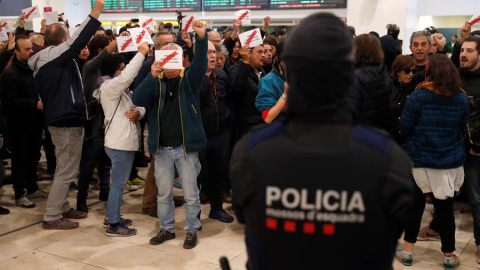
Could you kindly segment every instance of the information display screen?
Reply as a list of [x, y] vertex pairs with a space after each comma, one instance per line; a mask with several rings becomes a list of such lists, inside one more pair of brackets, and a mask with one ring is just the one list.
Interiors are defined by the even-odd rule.
[[269, 0], [203, 0], [204, 4], [204, 11], [212, 11], [235, 10], [246, 9], [255, 10], [264, 9], [268, 9], [269, 4]]
[[[143, 10], [143, 0], [105, 0], [105, 7], [103, 11], [105, 13], [133, 13], [142, 12]], [[91, 0], [92, 5], [92, 9], [96, 0]]]
[[144, 0], [143, 3], [144, 12], [152, 12], [173, 11], [201, 11], [201, 0]]
[[346, 4], [347, 0], [270, 0], [270, 9], [320, 9], [341, 8], [346, 8]]

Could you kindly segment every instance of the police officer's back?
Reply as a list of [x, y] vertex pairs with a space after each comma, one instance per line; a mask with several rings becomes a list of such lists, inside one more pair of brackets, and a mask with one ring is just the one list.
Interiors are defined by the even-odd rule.
[[288, 120], [255, 129], [240, 140], [235, 149], [232, 161], [232, 188], [235, 212], [239, 221], [246, 224], [246, 241], [249, 259], [248, 269], [391, 269], [394, 251], [413, 200], [413, 181], [410, 177], [410, 162], [407, 155], [384, 132], [363, 126], [354, 125], [352, 116], [344, 102], [344, 95], [353, 78], [353, 65], [350, 57], [352, 50], [352, 41], [340, 20], [331, 14], [319, 13], [309, 17], [296, 27], [287, 39], [284, 54], [287, 70], [287, 80], [290, 86], [288, 94]]

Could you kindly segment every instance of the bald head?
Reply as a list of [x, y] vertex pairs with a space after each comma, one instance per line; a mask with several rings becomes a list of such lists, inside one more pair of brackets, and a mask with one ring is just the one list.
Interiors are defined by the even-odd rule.
[[211, 32], [208, 32], [208, 40], [214, 43], [219, 43], [221, 42], [221, 38], [218, 32], [213, 31], [209, 31]]
[[49, 45], [57, 46], [61, 44], [66, 41], [69, 36], [68, 31], [68, 30], [64, 24], [58, 23], [54, 23], [47, 27], [45, 34], [46, 39]]

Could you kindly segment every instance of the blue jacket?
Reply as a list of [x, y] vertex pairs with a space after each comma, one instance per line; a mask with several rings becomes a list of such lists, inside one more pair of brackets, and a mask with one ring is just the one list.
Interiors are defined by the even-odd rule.
[[285, 80], [281, 76], [275, 67], [273, 70], [260, 80], [258, 88], [258, 92], [255, 105], [258, 110], [262, 113], [265, 110], [272, 108], [276, 103], [279, 98], [280, 98], [284, 91], [284, 84]]
[[425, 89], [421, 89], [413, 92], [408, 99], [405, 105], [400, 121], [400, 131], [406, 135], [405, 145], [405, 149], [413, 162], [413, 167], [418, 168], [451, 169], [463, 166], [465, 158], [464, 145], [464, 136], [469, 115], [469, 105], [467, 96], [462, 93], [458, 93], [452, 96], [444, 96]]
[[[180, 75], [181, 78], [179, 96], [182, 126], [183, 140], [185, 155], [189, 152], [197, 152], [203, 150], [206, 146], [207, 141], [203, 127], [200, 111], [200, 89], [207, 70], [207, 59], [208, 37], [199, 38], [197, 34], [195, 48], [195, 57], [189, 69], [183, 69]], [[148, 115], [148, 143], [149, 153], [156, 154], [159, 146], [160, 121], [161, 115], [165, 102], [165, 97], [167, 93], [166, 78], [162, 72], [156, 79], [149, 75], [143, 81], [134, 91], [132, 97], [133, 103], [137, 106], [146, 107]]]
[[81, 25], [74, 35], [65, 42], [57, 46], [51, 46], [43, 50], [32, 56], [28, 63], [31, 69], [34, 70], [35, 86], [36, 90], [40, 96], [44, 106], [44, 111], [45, 125], [64, 126], [82, 126], [87, 119], [87, 112], [83, 89], [81, 74], [77, 64], [74, 59], [78, 56], [80, 52], [87, 44], [92, 36], [101, 24], [97, 19], [89, 16]]

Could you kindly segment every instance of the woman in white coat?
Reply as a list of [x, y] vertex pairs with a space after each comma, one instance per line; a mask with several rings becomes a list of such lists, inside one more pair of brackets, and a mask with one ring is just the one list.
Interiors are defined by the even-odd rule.
[[99, 89], [95, 91], [94, 95], [101, 103], [105, 116], [105, 150], [112, 163], [112, 181], [108, 199], [105, 221], [107, 236], [130, 236], [136, 234], [136, 229], [131, 229], [127, 227], [133, 223], [132, 220], [121, 218], [120, 209], [122, 202], [123, 191], [129, 178], [134, 159], [135, 153], [139, 148], [139, 143], [140, 129], [138, 120], [144, 116], [145, 112], [145, 108], [141, 107], [136, 107], [131, 100], [131, 93], [128, 88], [136, 77], [148, 52], [148, 44], [144, 43], [139, 46], [139, 51], [125, 68], [125, 58], [121, 55], [113, 55], [104, 61], [100, 69], [102, 75], [99, 79]]

